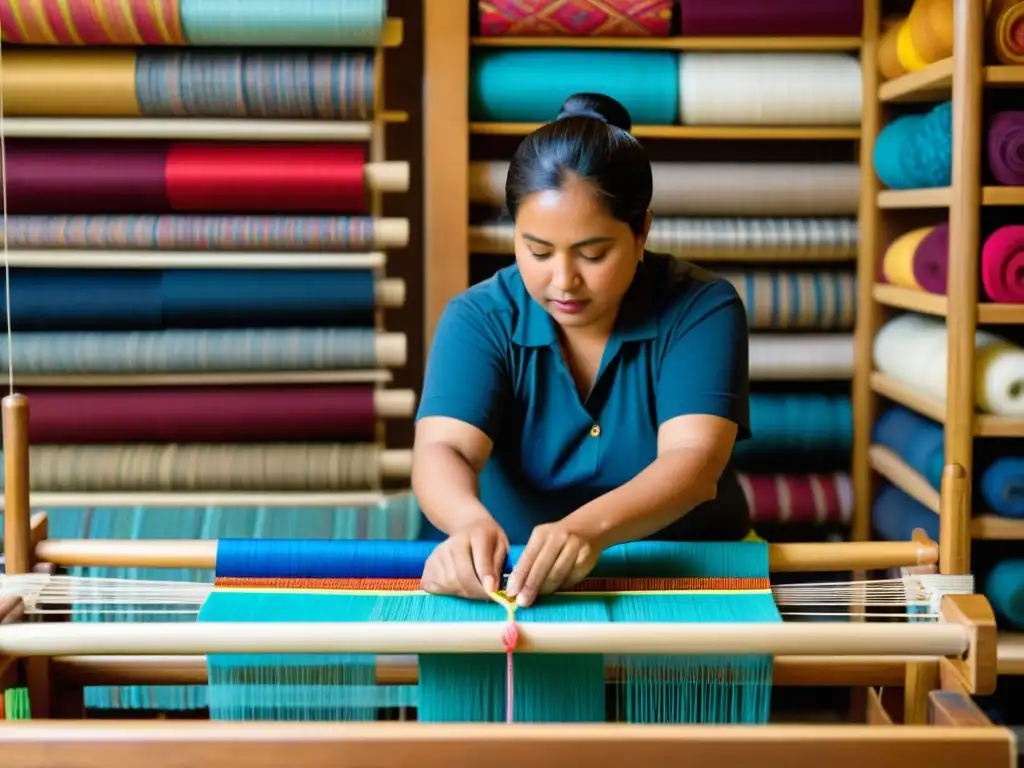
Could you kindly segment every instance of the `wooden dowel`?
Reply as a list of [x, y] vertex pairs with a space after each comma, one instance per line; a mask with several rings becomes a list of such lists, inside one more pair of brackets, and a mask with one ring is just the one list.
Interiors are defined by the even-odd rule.
[[[212, 569], [216, 567], [217, 540], [126, 540], [104, 539], [67, 539], [43, 541], [36, 548], [36, 556], [41, 560], [64, 566], [156, 567]], [[907, 542], [877, 542], [800, 544], [769, 544], [770, 569], [774, 572], [827, 571], [900, 567], [937, 563], [938, 549], [933, 542], [923, 540]]]
[[392, 333], [379, 333], [374, 337], [375, 361], [378, 366], [388, 368], [397, 368], [405, 366], [407, 361], [407, 336], [403, 333], [390, 332]]
[[406, 161], [383, 161], [379, 162], [369, 162], [364, 167], [364, 174], [367, 188], [377, 192], [392, 192], [403, 193], [409, 191], [410, 179], [410, 164]]
[[382, 477], [395, 478], [410, 478], [412, 469], [412, 455], [413, 453], [411, 449], [391, 449], [382, 452], [380, 469]]
[[406, 299], [406, 285], [404, 280], [400, 278], [385, 278], [376, 281], [375, 288], [375, 298], [376, 306], [380, 308], [395, 308], [404, 306]]
[[4, 462], [4, 545], [5, 571], [7, 575], [28, 573], [31, 569], [33, 553], [31, 543], [29, 489], [29, 403], [26, 396], [12, 393], [2, 399], [2, 419]]
[[[51, 671], [55, 684], [67, 686], [144, 685], [207, 685], [207, 661], [205, 656], [99, 656], [59, 656], [52, 659]], [[787, 687], [856, 686], [899, 686], [904, 683], [907, 663], [936, 665], [938, 657], [903, 656], [899, 657], [861, 657], [855, 656], [833, 657], [783, 656], [773, 659], [773, 684]], [[381, 656], [376, 659], [376, 685], [415, 685], [418, 681], [418, 664], [415, 656]], [[619, 669], [610, 666], [607, 671], [608, 681], [620, 680]]]
[[969, 574], [970, 548], [971, 535], [970, 530], [970, 480], [964, 467], [957, 464], [949, 464], [944, 469], [941, 482], [940, 504], [939, 567], [941, 574]]
[[374, 414], [377, 418], [385, 419], [408, 418], [414, 415], [416, 406], [416, 394], [414, 390], [408, 389], [376, 389], [373, 394]]
[[[45, 656], [130, 654], [153, 655], [192, 655], [216, 653], [357, 653], [382, 654], [465, 653], [504, 653], [502, 622], [390, 622], [260, 623], [257, 633], [251, 623], [196, 624], [169, 622], [132, 624], [36, 623], [0, 627], [0, 655], [41, 657]], [[608, 623], [520, 623], [517, 653], [612, 654], [757, 654], [819, 656], [864, 655], [924, 655], [959, 656], [969, 651], [969, 628], [959, 624], [805, 623], [752, 624]]]

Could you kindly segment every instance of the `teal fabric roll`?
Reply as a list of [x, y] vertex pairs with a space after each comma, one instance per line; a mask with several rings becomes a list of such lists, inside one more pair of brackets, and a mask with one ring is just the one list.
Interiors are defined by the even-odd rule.
[[925, 113], [901, 116], [884, 127], [877, 137], [873, 157], [874, 168], [880, 180], [891, 189], [929, 188], [947, 186], [951, 183], [952, 127], [952, 104], [947, 100]]
[[570, 95], [580, 92], [596, 92], [605, 94], [621, 102], [630, 112], [634, 125], [670, 125], [678, 122], [679, 106], [679, 56], [669, 51], [586, 50], [497, 50], [475, 51], [471, 61], [470, 112], [472, 121], [491, 122], [547, 122], [555, 118], [563, 101]]
[[750, 439], [737, 443], [734, 452], [735, 461], [743, 467], [769, 460], [801, 460], [845, 457], [852, 448], [853, 419], [850, 396], [844, 395], [804, 394], [774, 394], [754, 393], [750, 399], [750, 424], [752, 435]]

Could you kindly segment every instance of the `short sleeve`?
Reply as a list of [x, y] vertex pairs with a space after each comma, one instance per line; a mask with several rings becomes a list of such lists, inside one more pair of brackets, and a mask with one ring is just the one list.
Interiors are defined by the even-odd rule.
[[737, 440], [749, 438], [749, 336], [745, 308], [733, 285], [718, 278], [687, 304], [675, 321], [669, 324], [656, 387], [656, 410], [659, 424], [681, 415], [715, 415], [735, 422], [739, 427]]
[[507, 343], [499, 318], [463, 295], [449, 302], [436, 328], [427, 362], [417, 419], [440, 416], [456, 419], [477, 427], [493, 440], [497, 432], [508, 386]]

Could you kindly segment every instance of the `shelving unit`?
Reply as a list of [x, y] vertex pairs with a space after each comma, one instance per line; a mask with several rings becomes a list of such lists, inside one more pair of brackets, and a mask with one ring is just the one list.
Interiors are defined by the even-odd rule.
[[[857, 336], [854, 471], [857, 492], [853, 534], [858, 541], [872, 537], [872, 508], [880, 478], [939, 515], [939, 490], [891, 449], [872, 443], [872, 429], [885, 400], [942, 424], [945, 464], [958, 464], [976, 481], [975, 440], [1024, 437], [1024, 418], [981, 413], [975, 405], [975, 332], [983, 327], [999, 335], [1001, 327], [1024, 325], [1024, 304], [980, 302], [979, 280], [983, 214], [986, 208], [1024, 206], [1024, 187], [985, 186], [983, 129], [986, 101], [999, 89], [1024, 87], [1024, 67], [986, 63], [985, 4], [973, 0], [953, 0], [954, 55], [919, 70], [877, 84], [865, 109], [862, 162], [865, 205], [861, 218], [860, 285], [870, 288], [861, 291]], [[901, 190], [882, 189], [870, 159], [881, 124], [868, 125], [867, 112], [896, 114], [952, 99], [952, 173], [949, 187]], [[912, 384], [876, 371], [872, 352], [874, 337], [887, 319], [905, 312], [944, 318], [947, 330], [947, 395], [944, 401], [920, 391]], [[928, 220], [940, 221], [948, 215], [949, 228], [948, 294], [940, 295], [878, 282], [875, 276], [887, 247], [896, 237]], [[985, 541], [1024, 542], [1024, 520], [964, 509], [951, 512], [964, 518], [940, 519], [940, 572], [950, 574], [971, 573], [972, 543]], [[1001, 637], [1000, 674], [1024, 674], [1024, 646], [1024, 638], [1004, 633]], [[877, 50], [879, 27], [869, 28], [864, 53], [873, 60]]]
[[[516, 137], [524, 136], [541, 125], [533, 122], [479, 122], [471, 119], [468, 96], [471, 86], [471, 49], [606, 49], [644, 51], [855, 53], [861, 50], [862, 36], [822, 37], [642, 37], [636, 38], [475, 36], [472, 31], [472, 0], [425, 0], [425, 75], [427, 83], [444, 83], [444, 87], [429, 86], [425, 98], [425, 184], [426, 268], [425, 347], [429, 353], [431, 338], [448, 301], [470, 286], [481, 259], [513, 254], [510, 240], [488, 224], [471, 219], [470, 203], [474, 179], [470, 166], [483, 155], [489, 160], [507, 160]], [[751, 147], [772, 159], [775, 146], [795, 160], [826, 157], [833, 162], [858, 163], [858, 143], [865, 125], [695, 125], [635, 125], [632, 134], [651, 144], [654, 161], [660, 149], [686, 148], [685, 142], [698, 142], [728, 155], [730, 144], [741, 153]], [[686, 260], [717, 265], [719, 271], [807, 269], [807, 264], [832, 269], [855, 268], [855, 246], [847, 250], [802, 253], [786, 248], [716, 250], [713, 256], [680, 254]], [[823, 380], [852, 380], [853, 355], [838, 378], [834, 370], [819, 377]], [[787, 380], [812, 387], [816, 374], [795, 371]], [[866, 19], [877, 19], [876, 0], [864, 0]], [[872, 67], [864, 67], [862, 89], [868, 85]], [[856, 203], [848, 213], [823, 215], [857, 217]], [[747, 219], [754, 214], [722, 214]], [[815, 214], [791, 214], [793, 219]], [[871, 92], [878, 84], [870, 80]], [[767, 334], [776, 330], [761, 328]]]

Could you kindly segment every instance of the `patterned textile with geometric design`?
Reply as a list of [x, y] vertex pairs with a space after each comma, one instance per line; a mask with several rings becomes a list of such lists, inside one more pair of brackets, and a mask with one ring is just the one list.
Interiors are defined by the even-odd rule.
[[551, 36], [655, 37], [669, 36], [674, 0], [478, 0], [480, 34], [486, 36], [542, 35]]

